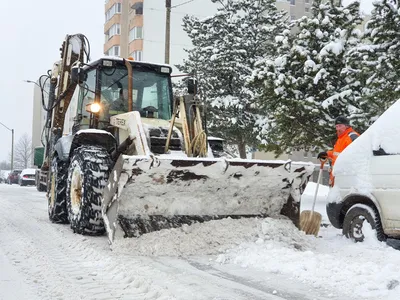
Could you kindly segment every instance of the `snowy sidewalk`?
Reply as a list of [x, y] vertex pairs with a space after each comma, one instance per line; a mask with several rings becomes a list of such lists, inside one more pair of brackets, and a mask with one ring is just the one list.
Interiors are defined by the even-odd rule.
[[[22, 280], [21, 275], [17, 272], [15, 267], [12, 262], [8, 260], [7, 256], [0, 250], [0, 292], [0, 300], [22, 299], [39, 300], [39, 298], [35, 297], [30, 291], [30, 287]], [[20, 262], [15, 259], [14, 264], [18, 264]]]

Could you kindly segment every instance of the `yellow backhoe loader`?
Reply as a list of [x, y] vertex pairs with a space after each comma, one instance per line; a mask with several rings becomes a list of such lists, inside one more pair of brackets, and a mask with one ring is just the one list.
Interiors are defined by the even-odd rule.
[[85, 61], [89, 51], [86, 38], [82, 34], [67, 35], [61, 50], [61, 61], [56, 63], [47, 78], [50, 82], [49, 102], [44, 106], [49, 114], [45, 129], [45, 158], [41, 172], [46, 175], [49, 216], [50, 220], [57, 223], [69, 223], [76, 233], [94, 235], [107, 234], [111, 243], [115, 237], [135, 237], [156, 230], [215, 219], [229, 217], [233, 218], [284, 215], [298, 225], [300, 196], [313, 169], [312, 165], [297, 165], [290, 162], [235, 159], [217, 155], [210, 145], [202, 118], [202, 106], [194, 92], [196, 84], [190, 84], [188, 96], [173, 99], [170, 66], [136, 61], [114, 57], [106, 57], [90, 62]]

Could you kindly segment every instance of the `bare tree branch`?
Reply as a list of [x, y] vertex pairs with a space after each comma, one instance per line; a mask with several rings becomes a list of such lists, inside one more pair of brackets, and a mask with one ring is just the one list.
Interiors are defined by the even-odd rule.
[[15, 147], [14, 161], [15, 167], [15, 168], [19, 168], [23, 169], [28, 168], [31, 164], [32, 153], [32, 149], [31, 138], [25, 133], [18, 141]]

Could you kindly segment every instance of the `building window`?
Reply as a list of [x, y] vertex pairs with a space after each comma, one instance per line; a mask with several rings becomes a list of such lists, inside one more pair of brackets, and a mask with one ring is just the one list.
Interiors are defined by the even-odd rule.
[[143, 2], [138, 2], [134, 4], [131, 7], [133, 11], [134, 14], [137, 15], [142, 15], [143, 13]]
[[109, 49], [105, 54], [109, 56], [120, 56], [120, 46], [118, 45], [119, 46], [114, 46]]
[[120, 3], [115, 3], [105, 14], [105, 20], [106, 22], [110, 20], [115, 14], [117, 14], [121, 13], [122, 9], [122, 4]]
[[305, 3], [310, 3], [310, 0], [305, 0]]
[[136, 51], [132, 52], [130, 56], [136, 61], [142, 61], [143, 59], [143, 52], [141, 51]]
[[296, 20], [296, 16], [295, 15], [291, 15], [290, 18], [291, 22], [292, 21]]
[[295, 0], [288, 0], [288, 3], [289, 1], [291, 5], [295, 5]]
[[305, 7], [305, 12], [309, 12], [310, 11], [309, 7]]
[[141, 27], [135, 27], [131, 29], [129, 33], [129, 40], [130, 42], [137, 39], [143, 39], [143, 28]]
[[115, 35], [120, 35], [121, 33], [121, 25], [117, 23], [113, 25], [112, 25], [109, 29], [105, 34], [106, 38], [106, 42], [112, 37]]

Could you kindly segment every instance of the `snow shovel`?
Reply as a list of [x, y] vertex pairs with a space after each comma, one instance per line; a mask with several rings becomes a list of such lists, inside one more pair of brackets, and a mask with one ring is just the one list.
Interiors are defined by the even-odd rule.
[[301, 212], [300, 219], [300, 230], [304, 231], [307, 235], [313, 235], [317, 236], [319, 231], [322, 217], [320, 213], [314, 211], [316, 201], [319, 187], [325, 162], [328, 160], [326, 159], [321, 159], [320, 162], [320, 168], [315, 192], [313, 200], [313, 203], [311, 211], [309, 210], [305, 210]]

